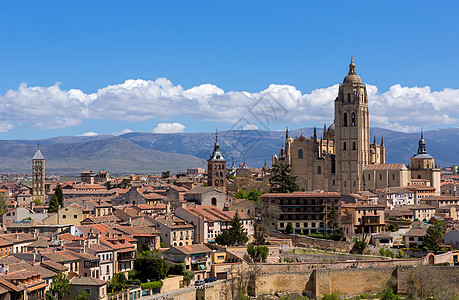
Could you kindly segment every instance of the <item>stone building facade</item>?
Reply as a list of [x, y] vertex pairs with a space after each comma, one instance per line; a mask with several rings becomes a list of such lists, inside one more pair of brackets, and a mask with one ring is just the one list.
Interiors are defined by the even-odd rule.
[[284, 163], [291, 165], [291, 174], [297, 177], [297, 183], [302, 190], [310, 191], [319, 189], [330, 192], [339, 192], [343, 194], [352, 194], [358, 191], [364, 191], [394, 187], [403, 187], [411, 185], [418, 185], [420, 181], [424, 181], [436, 189], [436, 193], [440, 194], [440, 170], [433, 157], [427, 154], [425, 141], [422, 132], [418, 151], [411, 159], [411, 167], [403, 164], [386, 164], [384, 140], [381, 136], [381, 144], [376, 144], [376, 137], [370, 143], [369, 130], [369, 122], [368, 99], [366, 87], [360, 77], [356, 74], [354, 61], [351, 60], [348, 74], [339, 86], [338, 95], [334, 103], [334, 123], [329, 127], [324, 126], [322, 137], [318, 138], [316, 127], [312, 137], [308, 138], [301, 135], [294, 139], [289, 136], [288, 127], [286, 131], [285, 146], [281, 148], [278, 156], [274, 153], [271, 164]]
[[35, 154], [32, 159], [32, 200], [38, 199], [43, 202], [45, 201], [46, 192], [45, 191], [45, 159], [41, 152], [39, 148], [38, 148]]
[[366, 165], [373, 164], [385, 164], [385, 149], [382, 139], [380, 145], [370, 142], [369, 133], [369, 123], [368, 100], [366, 86], [362, 82], [360, 77], [356, 74], [354, 61], [351, 60], [348, 74], [340, 85], [338, 95], [334, 102], [335, 110], [334, 123], [327, 129], [325, 125], [323, 135], [319, 140], [315, 128], [313, 137], [307, 138], [302, 135], [294, 139], [289, 137], [287, 128], [285, 143], [285, 147], [280, 150], [279, 156], [273, 155], [273, 164], [280, 163], [286, 163], [291, 165], [292, 175], [297, 176], [297, 182], [302, 190], [312, 190], [319, 189], [350, 194], [364, 189], [364, 181], [363, 172]]

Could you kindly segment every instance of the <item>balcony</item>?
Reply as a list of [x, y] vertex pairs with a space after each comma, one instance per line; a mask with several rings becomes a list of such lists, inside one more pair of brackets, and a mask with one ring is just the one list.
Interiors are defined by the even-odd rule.
[[362, 225], [380, 225], [380, 217], [378, 216], [363, 216], [362, 219]]

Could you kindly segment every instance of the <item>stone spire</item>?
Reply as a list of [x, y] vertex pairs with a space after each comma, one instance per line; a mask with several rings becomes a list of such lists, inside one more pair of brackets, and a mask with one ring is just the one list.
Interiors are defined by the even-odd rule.
[[288, 125], [286, 128], [286, 140], [288, 140], [289, 136]]
[[349, 66], [349, 71], [348, 75], [356, 75], [355, 66], [354, 62], [353, 61], [353, 57], [351, 57], [351, 62]]
[[376, 136], [374, 136], [374, 140], [373, 144], [376, 145]]
[[421, 137], [418, 143], [419, 147], [418, 145], [418, 154], [427, 154], [426, 147], [426, 143], [423, 137], [423, 131], [421, 131]]
[[314, 126], [314, 131], [313, 135], [314, 141], [317, 141], [317, 137], [316, 126]]
[[216, 139], [214, 145], [214, 149], [212, 154], [211, 155], [209, 160], [224, 160], [224, 158], [220, 151], [220, 148], [218, 142], [218, 131], [216, 131], [216, 135], [215, 133]]
[[384, 141], [382, 136], [381, 139], [381, 144], [379, 145], [384, 146]]

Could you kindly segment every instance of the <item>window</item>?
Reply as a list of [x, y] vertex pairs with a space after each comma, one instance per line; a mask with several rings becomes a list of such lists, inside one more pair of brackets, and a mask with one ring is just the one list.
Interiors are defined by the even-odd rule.
[[382, 174], [380, 174], [380, 180], [382, 180]]
[[66, 215], [63, 215], [62, 218], [65, 219], [66, 219]]
[[214, 196], [211, 200], [211, 205], [216, 206], [217, 206], [217, 200]]
[[334, 187], [335, 183], [335, 180], [333, 178], [333, 183], [332, 183]]
[[77, 219], [77, 215], [74, 215], [74, 219]]
[[357, 142], [353, 141], [353, 150], [356, 150], [356, 143]]
[[356, 126], [356, 122], [355, 113], [352, 113], [351, 116], [351, 126]]
[[282, 229], [284, 227], [284, 223], [279, 223], [279, 225]]
[[347, 97], [348, 102], [352, 101], [351, 100], [351, 94], [349, 93], [348, 92]]
[[346, 187], [346, 181], [344, 181], [344, 187]]
[[303, 158], [303, 150], [301, 149], [299, 149], [298, 154], [298, 158], [301, 159]]
[[318, 166], [318, 168], [317, 173], [320, 174], [321, 174], [321, 166]]
[[343, 150], [346, 150], [347, 146], [346, 148], [346, 142], [344, 142], [343, 145]]
[[392, 178], [394, 181], [395, 179], [395, 174], [391, 174], [393, 175]]
[[418, 175], [418, 179], [421, 179], [421, 175]]
[[347, 113], [344, 113], [343, 118], [344, 116], [343, 122], [343, 126], [347, 126]]
[[295, 225], [297, 225], [295, 227], [299, 228], [300, 227], [300, 223], [296, 223]]
[[368, 176], [368, 180], [372, 179], [371, 178], [369, 173]]

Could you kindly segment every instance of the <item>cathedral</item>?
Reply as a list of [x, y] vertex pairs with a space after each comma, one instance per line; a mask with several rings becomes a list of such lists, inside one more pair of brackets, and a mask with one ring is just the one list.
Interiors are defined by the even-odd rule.
[[338, 95], [334, 102], [334, 123], [327, 128], [325, 124], [323, 134], [319, 139], [315, 127], [313, 136], [308, 138], [302, 135], [294, 138], [290, 137], [287, 127], [284, 146], [280, 150], [278, 157], [275, 153], [272, 158], [272, 164], [283, 163], [291, 165], [291, 174], [297, 177], [297, 183], [301, 189], [307, 191], [316, 190], [333, 191], [348, 194], [371, 189], [396, 186], [405, 186], [411, 183], [412, 175], [416, 179], [423, 179], [433, 186], [439, 185], [439, 170], [434, 163], [433, 158], [425, 152], [425, 142], [422, 137], [424, 147], [412, 160], [412, 170], [402, 164], [385, 164], [385, 145], [382, 137], [380, 144], [376, 144], [376, 138], [370, 143], [368, 100], [366, 87], [356, 72], [354, 63], [351, 58], [348, 74], [339, 86]]

